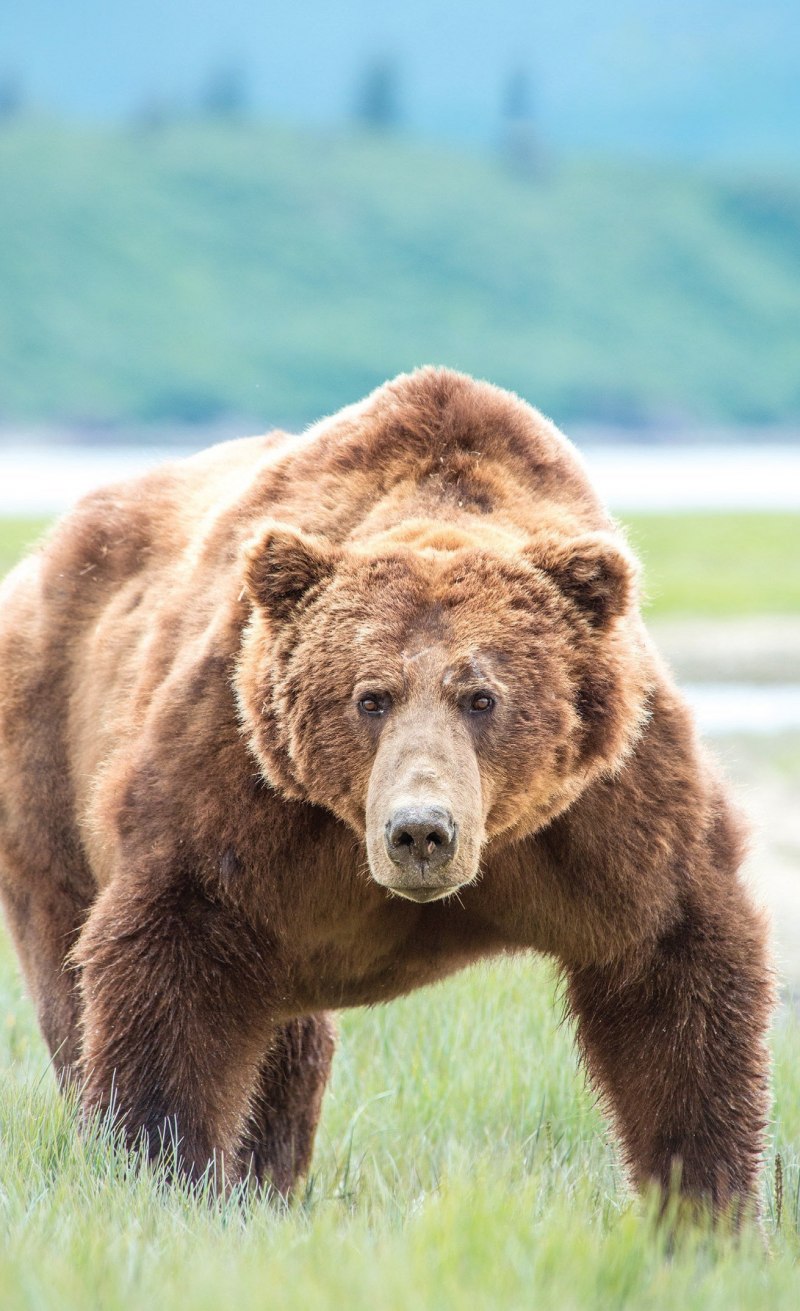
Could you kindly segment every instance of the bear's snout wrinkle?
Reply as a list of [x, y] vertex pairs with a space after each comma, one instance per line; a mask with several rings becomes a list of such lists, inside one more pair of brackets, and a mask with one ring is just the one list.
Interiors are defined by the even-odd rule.
[[367, 849], [371, 876], [389, 892], [422, 903], [448, 896], [477, 878], [480, 851], [484, 841], [484, 803], [479, 765], [474, 747], [460, 723], [458, 712], [430, 708], [436, 702], [430, 688], [438, 688], [442, 670], [432, 667], [428, 672], [430, 686], [421, 685], [382, 738], [372, 767], [366, 806]]

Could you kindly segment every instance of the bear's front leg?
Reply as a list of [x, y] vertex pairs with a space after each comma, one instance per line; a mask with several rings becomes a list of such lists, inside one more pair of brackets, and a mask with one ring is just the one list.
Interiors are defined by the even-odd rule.
[[324, 1093], [335, 1048], [335, 1029], [332, 1017], [326, 1013], [292, 1019], [280, 1027], [264, 1060], [253, 1102], [253, 1107], [241, 1146], [243, 1172], [260, 1187], [269, 1187], [286, 1200], [290, 1200], [298, 1181], [308, 1172]]
[[768, 1109], [768, 1058], [764, 1039], [771, 1012], [773, 990], [763, 919], [735, 881], [718, 898], [687, 905], [680, 921], [647, 952], [611, 966], [586, 966], [569, 970], [569, 1001], [578, 1021], [578, 1037], [591, 1077], [612, 1114], [634, 1182], [641, 1188], [655, 1181], [666, 1195], [677, 1184], [682, 1194], [710, 1204], [715, 1214], [729, 1212], [735, 1222], [758, 1211], [757, 1189]]
[[86, 1114], [110, 1113], [131, 1147], [144, 1139], [151, 1160], [163, 1155], [166, 1166], [191, 1180], [199, 1178], [212, 1160], [228, 1184], [237, 1178], [240, 1142], [263, 1056], [274, 1030], [269, 1019], [270, 980], [262, 942], [255, 942], [252, 929], [223, 906], [209, 900], [200, 889], [184, 883], [159, 887], [111, 885], [95, 903], [73, 955], [80, 977], [84, 1005], [82, 1055], [83, 1097]]

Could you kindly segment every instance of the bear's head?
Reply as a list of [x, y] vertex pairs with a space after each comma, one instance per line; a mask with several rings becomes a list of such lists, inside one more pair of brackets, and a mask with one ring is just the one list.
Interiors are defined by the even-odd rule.
[[621, 541], [611, 534], [593, 533], [501, 549], [464, 539], [441, 548], [430, 533], [415, 545], [390, 541], [341, 547], [273, 522], [248, 547], [244, 577], [251, 608], [237, 668], [236, 684], [242, 722], [262, 772], [284, 795], [327, 807], [365, 839], [372, 878], [393, 892], [419, 902], [442, 898], [476, 878], [485, 843], [530, 834], [566, 808], [597, 774], [617, 768], [641, 729], [648, 686], [636, 624], [635, 567]]

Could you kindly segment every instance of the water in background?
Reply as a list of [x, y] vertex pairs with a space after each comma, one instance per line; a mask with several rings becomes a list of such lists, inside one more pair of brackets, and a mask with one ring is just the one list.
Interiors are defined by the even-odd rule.
[[[665, 446], [611, 445], [586, 446], [582, 452], [594, 485], [612, 509], [619, 512], [689, 510], [800, 510], [800, 447], [774, 444], [743, 446]], [[22, 442], [0, 446], [0, 514], [43, 515], [61, 512], [92, 488], [137, 474], [165, 460], [186, 455], [209, 444], [209, 438], [199, 429], [196, 445], [178, 448], [138, 447], [45, 446]]]

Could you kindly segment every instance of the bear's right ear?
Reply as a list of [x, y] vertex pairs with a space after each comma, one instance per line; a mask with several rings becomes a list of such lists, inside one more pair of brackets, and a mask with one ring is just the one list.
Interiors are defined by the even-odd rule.
[[287, 619], [311, 589], [332, 576], [341, 553], [320, 538], [311, 536], [291, 527], [272, 522], [245, 549], [245, 585], [253, 600], [277, 619]]

